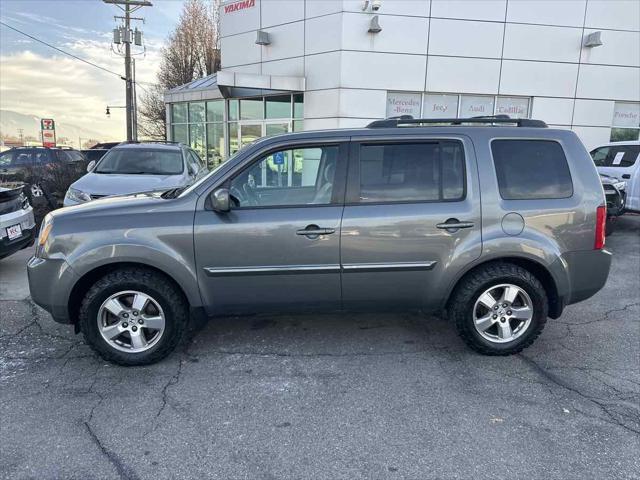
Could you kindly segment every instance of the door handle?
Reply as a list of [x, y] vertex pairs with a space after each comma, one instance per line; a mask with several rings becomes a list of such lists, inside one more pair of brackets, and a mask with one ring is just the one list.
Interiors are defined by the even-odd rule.
[[450, 218], [443, 223], [436, 224], [436, 228], [446, 230], [450, 232], [454, 232], [459, 229], [463, 229], [475, 227], [473, 222], [458, 221], [460, 220], [454, 218]]
[[327, 235], [335, 233], [335, 229], [331, 228], [322, 228], [316, 225], [311, 224], [313, 225], [309, 225], [303, 229], [296, 230], [296, 235], [306, 236], [309, 238], [316, 238], [321, 235]]
[[622, 177], [624, 179], [630, 179], [631, 177], [631, 175], [629, 174], [623, 174]]

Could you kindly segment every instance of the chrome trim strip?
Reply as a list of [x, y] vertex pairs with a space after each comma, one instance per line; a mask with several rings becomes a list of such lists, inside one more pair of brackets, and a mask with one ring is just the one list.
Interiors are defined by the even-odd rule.
[[225, 267], [221, 268], [209, 267], [203, 267], [208, 276], [231, 276], [276, 275], [284, 275], [312, 273], [316, 274], [329, 273], [340, 273], [340, 266], [336, 264], [330, 264], [328, 265], [285, 265], [263, 266], [239, 267]]
[[389, 271], [402, 271], [425, 270], [430, 270], [434, 268], [438, 261], [428, 261], [426, 262], [397, 262], [375, 263], [359, 263], [343, 264], [342, 267], [343, 272], [366, 272]]

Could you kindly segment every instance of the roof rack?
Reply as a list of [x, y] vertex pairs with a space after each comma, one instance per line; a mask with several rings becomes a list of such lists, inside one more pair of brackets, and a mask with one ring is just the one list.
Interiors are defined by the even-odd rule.
[[467, 118], [449, 118], [427, 119], [415, 119], [409, 115], [405, 115], [398, 117], [392, 117], [382, 120], [377, 120], [368, 124], [366, 128], [394, 128], [406, 125], [437, 124], [441, 124], [458, 125], [471, 123], [476, 124], [513, 124], [519, 127], [546, 128], [547, 124], [543, 121], [539, 120], [522, 118], [512, 118], [507, 115], [482, 116]]
[[171, 141], [165, 140], [131, 140], [133, 141], [128, 141], [120, 142], [119, 145], [126, 144], [139, 144], [152, 143], [173, 144], [182, 144], [182, 142]]

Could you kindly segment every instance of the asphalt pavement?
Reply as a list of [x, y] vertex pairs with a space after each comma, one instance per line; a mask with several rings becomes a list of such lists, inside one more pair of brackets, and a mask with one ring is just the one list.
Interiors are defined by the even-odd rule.
[[550, 320], [537, 342], [519, 355], [504, 358], [482, 357], [467, 349], [447, 320], [415, 314], [265, 316], [219, 319], [194, 327], [178, 351], [157, 365], [134, 368], [113, 367], [94, 355], [70, 327], [56, 324], [28, 298], [25, 265], [32, 248], [0, 261], [0, 479], [205, 479], [485, 479], [569, 479], [640, 478], [640, 216], [620, 218], [617, 232], [607, 239], [607, 247], [615, 253], [608, 285], [593, 298], [568, 308], [560, 320]]

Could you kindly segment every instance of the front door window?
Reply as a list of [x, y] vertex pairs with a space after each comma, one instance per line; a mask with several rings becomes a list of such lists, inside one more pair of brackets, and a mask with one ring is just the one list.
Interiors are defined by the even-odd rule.
[[338, 146], [311, 147], [276, 151], [264, 157], [242, 172], [231, 181], [230, 189], [237, 207], [313, 205], [325, 205], [330, 203], [332, 197], [336, 165], [338, 157]]

